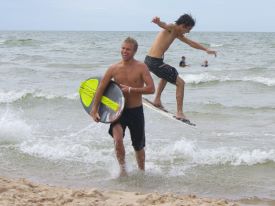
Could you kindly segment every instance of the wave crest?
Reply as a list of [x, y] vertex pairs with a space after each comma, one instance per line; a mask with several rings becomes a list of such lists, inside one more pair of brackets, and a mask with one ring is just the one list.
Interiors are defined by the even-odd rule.
[[275, 86], [275, 78], [259, 77], [252, 77], [254, 76], [248, 77], [237, 77], [221, 76], [213, 75], [206, 73], [202, 73], [204, 74], [194, 74], [180, 75], [182, 79], [184, 79], [186, 83], [193, 84], [211, 83], [228, 82], [248, 82], [260, 84], [267, 86]]
[[23, 90], [21, 91], [10, 91], [6, 92], [0, 91], [0, 103], [11, 103], [23, 100], [29, 98], [35, 98], [33, 99], [39, 98], [43, 98], [48, 100], [59, 99], [63, 99], [74, 100], [78, 99], [79, 96], [77, 92], [73, 94], [55, 94], [39, 91], [41, 90]]
[[269, 162], [275, 162], [275, 150], [271, 149], [270, 150], [254, 149], [245, 149], [233, 147], [223, 147], [212, 149], [207, 149], [199, 148], [195, 142], [186, 140], [187, 139], [183, 139], [172, 144], [163, 149], [160, 155], [164, 157], [172, 158], [171, 162], [176, 161], [180, 158], [190, 162], [194, 164], [201, 165], [225, 165], [227, 164], [235, 166], [245, 165], [252, 166], [250, 165], [263, 164]]
[[19, 114], [15, 112], [14, 112], [7, 108], [7, 110], [3, 112], [0, 112], [1, 117], [0, 122], [0, 144], [15, 143], [21, 142], [23, 138], [24, 139], [32, 136], [32, 127], [26, 123], [23, 119], [21, 119]]
[[2, 45], [12, 47], [28, 46], [33, 46], [38, 45], [42, 42], [32, 39], [9, 39], [5, 40], [1, 40], [0, 45]]

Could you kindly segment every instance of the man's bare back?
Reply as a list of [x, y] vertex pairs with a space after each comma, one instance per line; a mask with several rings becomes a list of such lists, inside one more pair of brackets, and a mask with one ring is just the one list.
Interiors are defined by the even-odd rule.
[[170, 46], [175, 39], [176, 37], [177, 39], [177, 34], [174, 29], [173, 26], [170, 26], [170, 30], [167, 30], [165, 29], [160, 32], [159, 33], [155, 39], [155, 40], [152, 45], [149, 51], [148, 55], [152, 57], [161, 58], [165, 55], [164, 54]]

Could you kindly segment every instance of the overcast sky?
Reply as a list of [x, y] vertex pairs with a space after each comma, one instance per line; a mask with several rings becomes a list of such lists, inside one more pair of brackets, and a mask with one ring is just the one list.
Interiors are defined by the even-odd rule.
[[238, 31], [275, 32], [275, 0], [0, 0], [0, 30], [70, 30], [105, 31], [154, 31], [160, 29], [150, 21], [154, 16], [158, 16], [164, 21], [168, 23], [174, 22], [179, 16], [185, 13], [191, 14], [196, 20], [196, 25], [193, 31]]

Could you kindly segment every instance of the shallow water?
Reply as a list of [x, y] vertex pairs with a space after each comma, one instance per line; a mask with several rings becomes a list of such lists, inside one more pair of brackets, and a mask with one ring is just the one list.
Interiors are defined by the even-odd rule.
[[[186, 61], [191, 67], [177, 68], [186, 83], [184, 109], [188, 117], [198, 125], [191, 127], [176, 121], [172, 121], [145, 107], [146, 129], [146, 174], [141, 174], [137, 171], [128, 131], [125, 138], [129, 176], [125, 178], [117, 178], [118, 167], [114, 155], [112, 139], [107, 135], [108, 125], [94, 123], [83, 109], [79, 100], [78, 89], [81, 82], [91, 76], [103, 75], [108, 66], [120, 59], [120, 45], [123, 39], [129, 35], [137, 39], [140, 45], [136, 58], [142, 61], [154, 38], [156, 32], [0, 32], [0, 175], [16, 177], [25, 177], [37, 181], [76, 187], [86, 186], [137, 191], [154, 191], [198, 194], [203, 196], [222, 197], [233, 199], [250, 198], [275, 199], [275, 126], [275, 89], [275, 62], [274, 58], [275, 42], [274, 33], [202, 33], [196, 32], [189, 34], [190, 38], [209, 46], [218, 51], [218, 57], [215, 58], [176, 41], [165, 56], [165, 62], [177, 66], [182, 55], [186, 56]], [[168, 84], [163, 93], [163, 103], [169, 111], [175, 112], [175, 87]], [[205, 69], [199, 65], [207, 58], [210, 66]], [[156, 85], [159, 80], [153, 75]], [[154, 98], [149, 94], [148, 98]]]

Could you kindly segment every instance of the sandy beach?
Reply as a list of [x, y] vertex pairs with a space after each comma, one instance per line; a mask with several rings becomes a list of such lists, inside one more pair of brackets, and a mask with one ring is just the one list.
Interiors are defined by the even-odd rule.
[[0, 177], [0, 206], [19, 205], [21, 206], [26, 205], [30, 206], [33, 205], [37, 206], [42, 205], [64, 205], [73, 206], [77, 205], [90, 206], [144, 206], [152, 205], [165, 206], [197, 206], [201, 205], [206, 206], [237, 206], [240, 204], [221, 199], [201, 198], [194, 195], [179, 195], [168, 193], [164, 194], [154, 193], [142, 193], [118, 191], [104, 191], [93, 188], [73, 189], [39, 184], [33, 183], [25, 179], [21, 179], [15, 180], [4, 177]]

